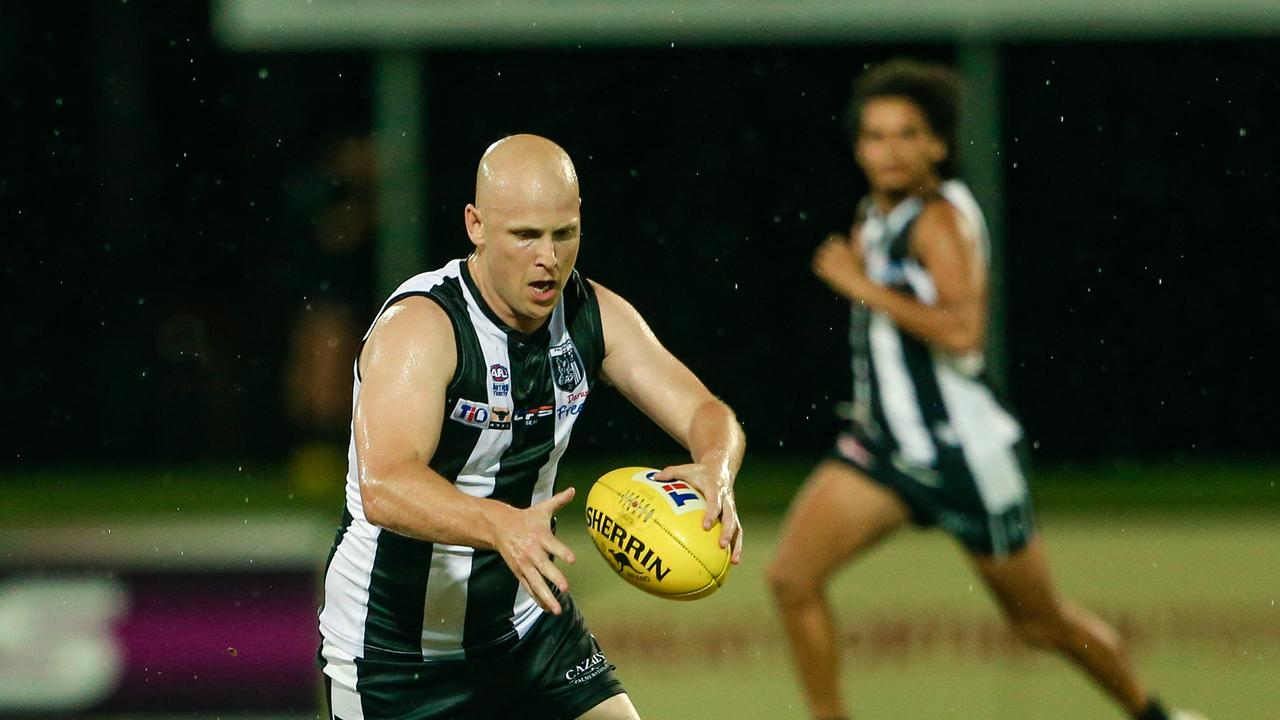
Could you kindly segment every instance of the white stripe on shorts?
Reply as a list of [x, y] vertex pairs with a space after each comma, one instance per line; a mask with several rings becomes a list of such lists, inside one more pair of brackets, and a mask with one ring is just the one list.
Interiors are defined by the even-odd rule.
[[332, 718], [341, 718], [341, 720], [364, 720], [360, 697], [357, 691], [357, 674], [354, 657], [332, 644], [327, 639], [322, 641], [322, 655], [326, 662], [323, 672], [330, 678], [330, 705], [332, 712]]

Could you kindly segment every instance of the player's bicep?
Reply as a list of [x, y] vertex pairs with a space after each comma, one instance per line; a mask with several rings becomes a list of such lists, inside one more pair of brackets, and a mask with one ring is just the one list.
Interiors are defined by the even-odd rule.
[[616, 294], [596, 284], [596, 293], [599, 300], [605, 343], [605, 355], [602, 368], [604, 378], [635, 406], [673, 437], [683, 443], [698, 404], [710, 394], [698, 378], [663, 346], [636, 310]]
[[456, 364], [452, 325], [441, 308], [428, 298], [415, 297], [406, 299], [387, 309], [379, 319], [360, 356], [361, 388], [354, 407], [353, 428], [362, 483], [367, 475], [383, 475], [385, 471], [404, 461], [427, 463], [435, 452], [443, 421], [445, 395]]

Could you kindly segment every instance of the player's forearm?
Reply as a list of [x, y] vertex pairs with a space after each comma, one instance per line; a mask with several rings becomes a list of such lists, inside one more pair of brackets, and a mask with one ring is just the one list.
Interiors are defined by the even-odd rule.
[[416, 460], [390, 467], [362, 471], [361, 494], [365, 516], [371, 523], [402, 535], [430, 542], [486, 549], [495, 548], [494, 517], [501, 513], [518, 512], [515, 508], [492, 500], [470, 496], [460, 491], [440, 475]]
[[845, 296], [855, 301], [859, 301], [871, 309], [885, 314], [902, 329], [927, 343], [952, 352], [967, 352], [979, 348], [982, 340], [981, 324], [963, 311], [943, 306], [927, 305], [898, 291], [867, 281], [856, 284]]
[[735, 477], [740, 467], [745, 449], [745, 435], [732, 410], [723, 402], [713, 397], [701, 402], [695, 411], [686, 434], [685, 443], [693, 459], [698, 463], [719, 465], [729, 470], [729, 477]]

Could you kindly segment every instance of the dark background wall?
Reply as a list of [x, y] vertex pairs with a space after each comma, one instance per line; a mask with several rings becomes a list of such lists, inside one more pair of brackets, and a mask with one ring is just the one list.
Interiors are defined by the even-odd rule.
[[[6, 316], [1, 461], [277, 458], [297, 439], [283, 411], [284, 361], [290, 324], [319, 296], [350, 302], [363, 324], [375, 302], [366, 251], [337, 264], [318, 257], [313, 241], [318, 214], [340, 185], [323, 161], [341, 139], [367, 134], [370, 126], [369, 61], [358, 54], [231, 54], [213, 44], [202, 4], [97, 4], [70, 23], [65, 7], [7, 4], [0, 11], [0, 85], [5, 108], [0, 193], [5, 248], [0, 298]], [[1280, 43], [1273, 41], [1005, 45], [1004, 171], [1007, 184], [1009, 394], [1040, 454], [1050, 457], [1266, 453], [1280, 414], [1272, 374], [1280, 316], [1275, 285], [1280, 104]], [[949, 60], [951, 47], [825, 47], [693, 48], [434, 53], [427, 64], [428, 256], [433, 266], [469, 251], [460, 223], [478, 157], [488, 143], [508, 132], [541, 132], [562, 143], [578, 163], [584, 198], [583, 272], [631, 298], [670, 347], [738, 410], [756, 450], [820, 451], [836, 427], [830, 406], [847, 395], [846, 309], [810, 277], [807, 259], [824, 232], [845, 228], [863, 188], [838, 123], [852, 75], [868, 64], [900, 53]], [[578, 441], [601, 451], [655, 440], [658, 433], [607, 392], [588, 411], [595, 419]]]

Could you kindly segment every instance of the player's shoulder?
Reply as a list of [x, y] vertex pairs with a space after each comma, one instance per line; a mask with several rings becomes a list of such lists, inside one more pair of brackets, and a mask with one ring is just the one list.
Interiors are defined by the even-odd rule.
[[361, 377], [366, 377], [373, 368], [380, 366], [384, 368], [428, 369], [439, 374], [442, 378], [450, 376], [456, 367], [457, 355], [452, 322], [443, 307], [430, 296], [414, 295], [400, 298], [387, 307], [375, 322], [359, 355], [359, 370]]
[[584, 284], [594, 296], [599, 307], [602, 319], [621, 312], [635, 313], [635, 311], [631, 304], [614, 291], [595, 280], [584, 278]]
[[921, 209], [916, 223], [937, 224], [956, 223], [961, 220], [962, 215], [958, 207], [945, 195], [938, 191], [932, 191], [921, 196]]
[[607, 346], [614, 347], [618, 341], [629, 343], [632, 339], [651, 336], [652, 332], [638, 310], [622, 296], [596, 281], [589, 281], [598, 303], [601, 330]]
[[407, 296], [397, 300], [387, 307], [376, 320], [370, 333], [368, 343], [385, 345], [389, 343], [414, 348], [420, 346], [443, 346], [452, 350], [452, 343], [439, 342], [452, 338], [454, 332], [452, 322], [448, 314], [436, 298], [425, 294]]
[[913, 235], [916, 240], [931, 238], [963, 240], [971, 240], [974, 229], [966, 215], [956, 203], [941, 192], [934, 191], [921, 197], [922, 204], [920, 212], [913, 224]]

